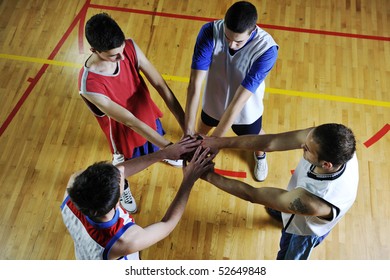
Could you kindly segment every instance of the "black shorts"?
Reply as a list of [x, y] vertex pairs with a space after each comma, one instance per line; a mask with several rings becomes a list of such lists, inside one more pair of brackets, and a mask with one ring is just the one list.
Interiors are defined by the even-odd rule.
[[[262, 115], [261, 117], [251, 124], [237, 125], [232, 125], [232, 129], [235, 133], [236, 135], [240, 135], [259, 134], [262, 128]], [[215, 127], [219, 124], [219, 121], [213, 118], [208, 115], [202, 110], [201, 114], [201, 118], [202, 122], [208, 126]]]

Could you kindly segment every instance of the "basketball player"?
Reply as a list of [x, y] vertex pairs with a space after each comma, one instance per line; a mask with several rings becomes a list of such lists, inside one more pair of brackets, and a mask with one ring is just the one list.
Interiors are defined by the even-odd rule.
[[[113, 165], [125, 160], [154, 152], [169, 145], [171, 141], [164, 138], [164, 131], [160, 120], [162, 113], [153, 101], [141, 73], [141, 71], [163, 99], [169, 109], [175, 117], [182, 129], [184, 129], [184, 112], [179, 102], [160, 74], [132, 39], [126, 39], [124, 33], [114, 19], [105, 13], [100, 13], [93, 16], [87, 21], [85, 29], [86, 38], [90, 45], [92, 54], [86, 61], [79, 74], [79, 93], [96, 118], [108, 141], [113, 157]], [[138, 210], [127, 182], [120, 202], [128, 212], [134, 213]], [[182, 166], [182, 160], [163, 159], [173, 166]]]
[[312, 128], [276, 134], [214, 138], [207, 138], [203, 140], [204, 147], [210, 147], [212, 151], [224, 148], [233, 148], [253, 150], [261, 149], [267, 152], [303, 149], [303, 157], [298, 164], [291, 178], [286, 190], [272, 187], [265, 187], [255, 188], [241, 181], [225, 178], [213, 172], [208, 173], [204, 179], [213, 184], [222, 190], [250, 202], [265, 205], [270, 213], [277, 215], [282, 219], [283, 227], [277, 259], [308, 259], [314, 247], [318, 246], [344, 216], [354, 203], [357, 193], [359, 176], [358, 163], [356, 155], [356, 142], [352, 131], [348, 128], [341, 124], [329, 123]]
[[[154, 153], [128, 160], [115, 166], [110, 163], [101, 162], [91, 165], [87, 169], [72, 176], [69, 182], [61, 208], [63, 220], [74, 242], [76, 259], [93, 260], [124, 260], [128, 259], [139, 260], [139, 251], [147, 248], [168, 236], [178, 223], [185, 209], [191, 189], [195, 182], [203, 173], [212, 169], [212, 157], [208, 156], [209, 148], [203, 151], [197, 140], [190, 138], [186, 138], [175, 144]], [[161, 221], [145, 227], [138, 226], [131, 215], [123, 209], [119, 202], [120, 195], [123, 191], [126, 178], [144, 169], [150, 165], [165, 158], [179, 159], [182, 155], [190, 152], [196, 149], [194, 157], [183, 169], [183, 179], [176, 196]]]
[[[193, 135], [197, 133], [207, 135], [211, 129], [216, 127], [211, 136], [223, 136], [231, 127], [236, 135], [259, 134], [265, 134], [262, 128], [263, 100], [265, 85], [264, 81], [276, 62], [278, 51], [278, 46], [272, 37], [265, 31], [257, 26], [258, 17], [256, 7], [251, 3], [244, 1], [235, 2], [227, 11], [224, 19], [211, 22], [204, 25], [199, 32], [195, 46], [192, 60], [190, 80], [187, 94], [185, 122], [185, 135]], [[266, 153], [257, 149], [254, 153], [255, 162], [254, 175], [257, 181], [264, 181], [268, 173], [268, 167], [266, 159]], [[203, 82], [207, 75], [207, 80], [204, 90], [201, 117], [198, 123], [199, 128], [195, 129], [197, 113]]]

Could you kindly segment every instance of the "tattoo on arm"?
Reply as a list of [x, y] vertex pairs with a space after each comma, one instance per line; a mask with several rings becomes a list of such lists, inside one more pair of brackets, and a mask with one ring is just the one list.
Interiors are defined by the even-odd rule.
[[308, 212], [308, 210], [306, 206], [304, 205], [300, 199], [301, 198], [297, 198], [292, 202], [290, 204], [289, 209], [294, 212], [301, 214], [307, 214]]

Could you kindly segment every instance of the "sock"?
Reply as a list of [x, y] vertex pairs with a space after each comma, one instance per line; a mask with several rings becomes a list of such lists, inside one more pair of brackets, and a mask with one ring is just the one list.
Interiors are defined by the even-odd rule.
[[258, 160], [264, 159], [266, 157], [266, 153], [264, 153], [264, 154], [260, 156], [256, 156]]

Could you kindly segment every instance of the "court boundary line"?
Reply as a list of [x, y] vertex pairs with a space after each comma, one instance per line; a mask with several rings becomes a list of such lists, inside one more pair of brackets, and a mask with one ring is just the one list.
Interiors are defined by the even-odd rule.
[[[340, 32], [323, 30], [313, 29], [295, 27], [281, 26], [277, 25], [263, 24], [259, 23], [258, 26], [262, 28], [269, 29], [285, 31], [303, 33], [315, 34], [319, 35], [334, 36], [351, 38], [372, 40], [385, 41], [390, 41], [390, 37], [371, 35]], [[89, 6], [92, 8], [118, 11], [156, 16], [171, 18], [183, 19], [197, 21], [205, 21], [205, 22], [217, 20], [217, 18], [211, 18], [186, 15], [161, 12], [119, 7], [108, 6], [104, 5], [92, 4]]]
[[[191, 16], [178, 14], [165, 13], [161, 12], [110, 6], [91, 4], [91, 0], [87, 0], [79, 12], [73, 20], [68, 28], [50, 54], [48, 58], [38, 71], [34, 78], [30, 78], [27, 80], [30, 84], [20, 98], [3, 123], [0, 128], [0, 137], [1, 137], [36, 85], [49, 66], [55, 63], [47, 63], [48, 61], [53, 62], [55, 57], [66, 40], [77, 24], [79, 24], [79, 33], [83, 31], [82, 23], [85, 22], [86, 15], [89, 8], [123, 11], [132, 13], [145, 14], [156, 16], [174, 18], [202, 21], [211, 21], [215, 19], [211, 18]], [[384, 41], [390, 41], [390, 37], [386, 37], [347, 33], [327, 31], [291, 27], [287, 27], [264, 24], [257, 24], [261, 27], [272, 29], [287, 31], [334, 36], [339, 36], [352, 38], [365, 39]], [[367, 100], [369, 105], [376, 105], [379, 101], [380, 106], [389, 107], [388, 102], [371, 100]], [[280, 94], [285, 94], [285, 90], [272, 89], [268, 89], [268, 92]], [[342, 99], [359, 102], [359, 104], [366, 104], [364, 100], [349, 98], [344, 98]], [[182, 81], [183, 78], [165, 75], [169, 79]], [[79, 48], [83, 47], [83, 40], [79, 35]], [[313, 98], [319, 98], [315, 95], [311, 93], [305, 93], [306, 96], [313, 96]], [[329, 98], [334, 96], [328, 95], [323, 95], [321, 96]], [[8, 55], [3, 54], [3, 58]], [[296, 96], [299, 92], [295, 92]]]
[[[301, 91], [280, 89], [276, 88], [270, 88], [266, 87], [265, 92], [272, 94], [284, 95], [314, 99], [319, 99], [323, 100], [332, 101], [355, 104], [374, 106], [383, 107], [390, 107], [390, 102], [383, 101], [377, 100], [364, 99], [351, 97], [347, 97], [322, 93], [305, 92]], [[82, 64], [67, 62], [36, 58], [4, 54], [0, 54], [0, 59], [3, 58], [16, 60], [35, 63], [41, 63], [47, 65], [62, 66], [64, 67], [81, 68]], [[178, 82], [189, 83], [189, 78], [177, 76], [162, 74], [163, 78], [167, 81], [173, 81]]]
[[[0, 137], [1, 137], [20, 109], [23, 104], [37, 84], [45, 72], [49, 65], [49, 64], [45, 63], [38, 71], [34, 78], [28, 78], [27, 82], [31, 83], [24, 92], [3, 123], [0, 128]], [[60, 49], [65, 42], [68, 37], [82, 17], [87, 11], [91, 0], [86, 0], [85, 4], [84, 4], [79, 12], [73, 20], [70, 25], [52, 51], [48, 57], [48, 60], [52, 61], [58, 53]]]

